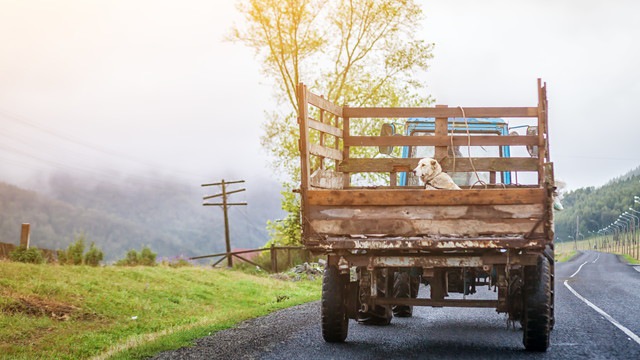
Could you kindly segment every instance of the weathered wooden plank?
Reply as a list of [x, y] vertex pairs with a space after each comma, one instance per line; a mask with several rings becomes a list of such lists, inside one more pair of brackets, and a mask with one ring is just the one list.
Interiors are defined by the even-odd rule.
[[472, 146], [516, 146], [539, 145], [539, 136], [501, 136], [481, 135], [477, 136], [455, 135], [453, 137], [449, 136], [350, 136], [348, 140], [345, 144], [351, 146], [449, 146], [453, 143], [454, 146], [466, 146], [470, 144]]
[[545, 203], [545, 190], [540, 188], [517, 189], [480, 189], [458, 190], [397, 189], [319, 190], [307, 190], [307, 206], [317, 205], [336, 206], [361, 206], [365, 205], [380, 206], [405, 205], [410, 206], [445, 205], [503, 205], [534, 204]]
[[334, 104], [326, 99], [307, 91], [306, 98], [307, 102], [312, 105], [329, 112], [339, 117], [343, 117], [343, 111], [342, 107]]
[[324, 123], [313, 120], [309, 120], [308, 123], [309, 128], [311, 128], [322, 132], [328, 134], [341, 138], [343, 135], [343, 131], [340, 129]]
[[335, 149], [329, 148], [315, 144], [309, 144], [309, 153], [315, 155], [336, 160], [343, 161], [343, 155], [341, 151]]
[[[445, 158], [440, 162], [444, 172], [469, 172], [474, 170], [479, 171], [538, 171], [538, 160], [534, 158], [456, 158], [454, 163], [453, 158]], [[410, 171], [416, 167], [419, 160], [418, 158], [351, 158], [345, 160], [338, 165], [338, 171], [345, 172], [381, 172]]]
[[[370, 107], [366, 108], [344, 107], [342, 113], [345, 117], [356, 118], [407, 118], [414, 117], [431, 118], [442, 117], [451, 118], [462, 117], [462, 111], [458, 108], [438, 108], [416, 107], [394, 108]], [[538, 113], [537, 107], [465, 107], [464, 111], [466, 118], [490, 118], [513, 117], [537, 117]]]
[[310, 206], [307, 215], [311, 220], [377, 220], [381, 219], [394, 220], [444, 220], [467, 219], [484, 220], [511, 219], [539, 219], [544, 216], [544, 204], [506, 205], [479, 205], [457, 206], [348, 206], [337, 207], [333, 206]]
[[431, 235], [450, 236], [480, 236], [487, 235], [502, 236], [516, 234], [528, 234], [536, 224], [537, 219], [467, 219], [445, 220], [427, 220], [391, 219], [357, 220], [344, 219], [330, 220], [321, 220], [309, 219], [311, 230], [314, 234], [335, 236], [352, 234], [372, 234], [392, 236], [427, 236]]

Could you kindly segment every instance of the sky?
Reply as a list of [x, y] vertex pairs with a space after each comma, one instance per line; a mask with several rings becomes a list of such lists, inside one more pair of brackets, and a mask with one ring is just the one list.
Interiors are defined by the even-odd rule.
[[[232, 1], [182, 0], [0, 0], [0, 179], [33, 188], [52, 169], [113, 179], [131, 174], [153, 178], [178, 178], [196, 185], [221, 180], [248, 179], [247, 189], [264, 181], [282, 180], [259, 143], [265, 111], [275, 108], [270, 81], [261, 74], [259, 61], [251, 49], [223, 40], [233, 24], [243, 21]], [[640, 97], [640, 50], [638, 44], [640, 2], [621, 0], [612, 1], [526, 0], [517, 1], [419, 0], [425, 14], [424, 27], [416, 30], [425, 41], [435, 43], [434, 58], [426, 75], [427, 91], [440, 104], [452, 106], [537, 106], [536, 78], [542, 78], [548, 86], [551, 155], [557, 178], [567, 183], [569, 189], [587, 186], [598, 186], [639, 166], [640, 158], [637, 148], [640, 125], [635, 105]]]

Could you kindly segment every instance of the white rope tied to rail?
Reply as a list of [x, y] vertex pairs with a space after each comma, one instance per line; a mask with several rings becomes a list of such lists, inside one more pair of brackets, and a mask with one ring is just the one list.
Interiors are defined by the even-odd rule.
[[[469, 126], [463, 106], [458, 106], [462, 113], [462, 116], [465, 124], [467, 136], [467, 146], [468, 158], [471, 166], [476, 177], [477, 181], [471, 185], [472, 189], [476, 184], [484, 185], [485, 189], [487, 188], [487, 184], [481, 180], [473, 162], [470, 151], [471, 143], [471, 139]], [[454, 169], [455, 167], [455, 151], [453, 151], [454, 155]], [[453, 137], [451, 137], [451, 143], [453, 147]], [[454, 126], [455, 128], [455, 119], [454, 121]], [[452, 132], [453, 133], [454, 128]]]

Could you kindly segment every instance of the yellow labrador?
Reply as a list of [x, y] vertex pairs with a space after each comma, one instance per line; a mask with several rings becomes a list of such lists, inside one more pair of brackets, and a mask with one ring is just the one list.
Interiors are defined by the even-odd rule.
[[442, 171], [441, 165], [434, 159], [430, 158], [422, 158], [419, 162], [417, 167], [413, 171], [414, 175], [418, 176], [425, 184], [425, 188], [429, 190], [441, 189], [456, 190], [461, 189], [454, 182], [450, 176]]

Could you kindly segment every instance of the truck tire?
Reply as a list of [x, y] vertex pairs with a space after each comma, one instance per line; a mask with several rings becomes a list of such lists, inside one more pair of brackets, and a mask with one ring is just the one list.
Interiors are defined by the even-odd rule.
[[[413, 297], [412, 294], [410, 274], [405, 271], [399, 271], [394, 273], [394, 279], [393, 294], [395, 298], [409, 298]], [[411, 317], [413, 307], [405, 305], [394, 305], [392, 308], [394, 317]]]
[[348, 333], [348, 317], [346, 305], [347, 288], [347, 284], [349, 280], [349, 275], [341, 275], [337, 267], [326, 265], [324, 272], [322, 291], [321, 310], [322, 334], [325, 341], [333, 343], [338, 342], [344, 342]]
[[[371, 325], [384, 326], [389, 325], [392, 319], [393, 315], [390, 305], [377, 305], [367, 311], [358, 311], [358, 315], [357, 319], [358, 323], [366, 325]], [[377, 275], [377, 283], [382, 285], [378, 287], [377, 296], [380, 297], [386, 297], [388, 291], [393, 291], [393, 276], [389, 275], [389, 271], [385, 270], [386, 271], [376, 271]]]
[[547, 258], [541, 255], [538, 260], [538, 265], [525, 267], [524, 302], [524, 311], [522, 323], [523, 331], [523, 343], [527, 351], [545, 352], [549, 346], [549, 341], [552, 324], [552, 304], [551, 281], [551, 267]]

